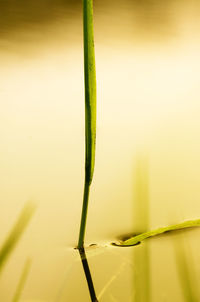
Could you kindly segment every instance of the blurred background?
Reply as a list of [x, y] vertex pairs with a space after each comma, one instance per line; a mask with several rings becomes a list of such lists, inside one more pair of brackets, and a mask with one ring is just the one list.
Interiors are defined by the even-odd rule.
[[[80, 0], [0, 0], [0, 94], [1, 98], [0, 125], [1, 146], [0, 151], [1, 183], [0, 188], [0, 242], [4, 240], [26, 201], [31, 200], [37, 204], [37, 210], [25, 234], [6, 265], [0, 280], [0, 300], [4, 302], [11, 301], [27, 256], [32, 259], [31, 269], [20, 301], [28, 302], [73, 301], [89, 301], [87, 286], [77, 252], [72, 249], [77, 244], [82, 203], [84, 171], [84, 92], [82, 30], [82, 4]], [[200, 75], [199, 1], [159, 0], [94, 0], [94, 21], [97, 79], [97, 146], [95, 171], [89, 207], [86, 244], [96, 243], [100, 245], [113, 241], [120, 235], [133, 232], [133, 228], [142, 228], [134, 213], [136, 201], [135, 193], [137, 154], [145, 154], [148, 158], [149, 188], [148, 223], [149, 229], [200, 217], [199, 191], [200, 183], [200, 121], [199, 117]], [[101, 253], [89, 259], [97, 293], [101, 292], [107, 281], [109, 285], [99, 301], [134, 301], [133, 271], [137, 270], [132, 249], [103, 248]], [[151, 301], [186, 301], [182, 292], [176, 267], [173, 242], [169, 237], [148, 241], [151, 256], [150, 263]], [[198, 240], [199, 230], [187, 233], [190, 250], [189, 257], [195, 264], [195, 274], [200, 275], [199, 257], [200, 247]]]

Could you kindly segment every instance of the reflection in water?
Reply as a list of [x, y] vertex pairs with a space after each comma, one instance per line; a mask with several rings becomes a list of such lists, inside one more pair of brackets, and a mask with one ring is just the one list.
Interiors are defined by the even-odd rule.
[[31, 259], [27, 259], [27, 261], [26, 261], [20, 278], [19, 281], [15, 294], [13, 298], [12, 302], [19, 302], [21, 298], [22, 293], [24, 289], [24, 287], [28, 277], [31, 265]]
[[25, 205], [20, 214], [16, 222], [7, 236], [2, 245], [0, 249], [0, 271], [1, 273], [3, 269], [9, 258], [14, 251], [21, 238], [27, 227], [35, 211], [35, 205], [30, 202], [26, 204]]
[[79, 249], [79, 253], [81, 258], [81, 260], [83, 267], [85, 275], [87, 282], [90, 295], [91, 299], [92, 302], [98, 302], [95, 291], [91, 274], [88, 263], [85, 252], [85, 250], [86, 249], [83, 248]]
[[176, 266], [177, 264], [177, 270], [184, 299], [185, 302], [195, 302], [199, 301], [198, 284], [196, 277], [195, 266], [193, 262], [193, 256], [189, 247], [188, 242], [187, 243], [187, 250], [186, 247], [186, 242], [184, 237], [180, 235], [179, 236], [173, 236], [172, 238], [174, 247]]

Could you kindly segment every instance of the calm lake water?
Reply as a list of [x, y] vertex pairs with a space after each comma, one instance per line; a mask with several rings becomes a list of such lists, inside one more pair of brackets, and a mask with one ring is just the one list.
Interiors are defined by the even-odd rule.
[[[102, 301], [177, 302], [188, 301], [184, 296], [184, 289], [179, 276], [178, 253], [175, 242], [182, 242], [179, 234], [151, 239], [133, 248], [118, 248], [109, 245], [120, 236], [140, 231], [148, 225], [150, 229], [200, 217], [200, 156], [200, 121], [199, 117], [200, 107], [199, 99], [200, 95], [200, 55], [199, 23], [200, 7], [198, 0], [187, 1], [129, 0], [105, 1], [95, 0], [94, 7], [98, 110], [97, 117], [97, 146], [95, 172], [90, 199], [86, 237], [86, 246], [93, 244], [99, 245], [85, 248], [97, 297]], [[15, 292], [26, 258], [32, 258], [30, 271], [20, 302], [38, 302], [91, 301], [78, 251], [72, 249], [77, 245], [82, 202], [84, 171], [84, 93], [81, 0], [34, 0], [6, 1], [0, 0], [0, 93], [1, 97], [0, 126], [1, 147], [0, 152], [1, 181], [0, 200], [0, 241], [4, 240], [27, 200], [37, 203], [37, 210], [26, 232], [2, 272], [0, 282], [0, 301], [10, 302]], [[200, 230], [184, 231], [185, 252], [193, 277], [191, 282], [200, 300], [200, 295], [195, 287], [195, 279], [200, 277], [199, 253], [200, 249], [198, 238]], [[148, 168], [148, 192], [139, 206], [137, 192], [137, 158], [148, 158], [144, 168]], [[149, 288], [151, 299], [145, 296]]]

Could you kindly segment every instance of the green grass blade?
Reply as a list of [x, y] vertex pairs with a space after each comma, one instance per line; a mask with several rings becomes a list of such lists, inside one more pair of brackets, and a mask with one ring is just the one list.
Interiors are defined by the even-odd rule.
[[0, 271], [1, 271], [6, 261], [10, 255], [13, 251], [24, 232], [34, 212], [35, 208], [35, 206], [31, 203], [27, 203], [21, 213], [17, 221], [13, 227], [10, 233], [4, 242], [3, 245], [0, 250]]
[[85, 164], [86, 182], [91, 183], [93, 175], [95, 159], [95, 152], [96, 130], [96, 77], [95, 58], [94, 45], [93, 22], [93, 0], [83, 0], [83, 13], [84, 35], [84, 64], [85, 86], [85, 139], [86, 149]]
[[93, 0], [83, 0], [83, 24], [84, 46], [84, 65], [85, 87], [85, 150], [85, 181], [82, 212], [80, 228], [78, 246], [79, 249], [83, 248], [84, 244], [85, 231], [86, 225], [87, 213], [89, 197], [90, 186], [92, 181], [94, 169], [95, 157], [96, 131], [96, 80], [95, 57], [94, 44], [93, 21]]
[[182, 223], [176, 224], [171, 226], [158, 228], [158, 229], [146, 232], [130, 238], [117, 244], [117, 245], [122, 246], [133, 246], [138, 244], [142, 241], [148, 238], [156, 236], [164, 233], [167, 232], [184, 229], [186, 228], [199, 227], [200, 225], [200, 219], [196, 219], [198, 220], [189, 220]]
[[27, 278], [30, 270], [31, 264], [31, 260], [29, 259], [28, 258], [24, 266], [19, 282], [17, 286], [17, 288], [14, 296], [12, 302], [16, 302], [20, 301], [20, 298], [22, 294]]

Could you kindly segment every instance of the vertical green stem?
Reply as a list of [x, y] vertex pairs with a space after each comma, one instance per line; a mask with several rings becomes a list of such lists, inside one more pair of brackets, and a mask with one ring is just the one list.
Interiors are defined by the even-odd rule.
[[82, 212], [80, 228], [79, 237], [78, 248], [81, 249], [83, 248], [84, 243], [84, 239], [86, 226], [87, 212], [88, 208], [88, 204], [89, 196], [90, 186], [88, 182], [85, 182], [84, 190], [83, 203]]
[[98, 300], [96, 296], [95, 290], [93, 282], [92, 277], [89, 266], [86, 255], [84, 248], [82, 248], [79, 252], [85, 275], [87, 282], [90, 295], [91, 301], [94, 302], [98, 302]]
[[85, 150], [85, 182], [84, 191], [82, 212], [80, 228], [78, 246], [79, 249], [82, 249], [84, 245], [84, 241], [86, 225], [87, 213], [89, 197], [89, 191], [93, 176], [95, 159], [96, 130], [96, 78], [95, 59], [94, 44], [93, 21], [93, 0], [83, 0], [83, 25], [84, 47], [84, 69], [85, 91]]

